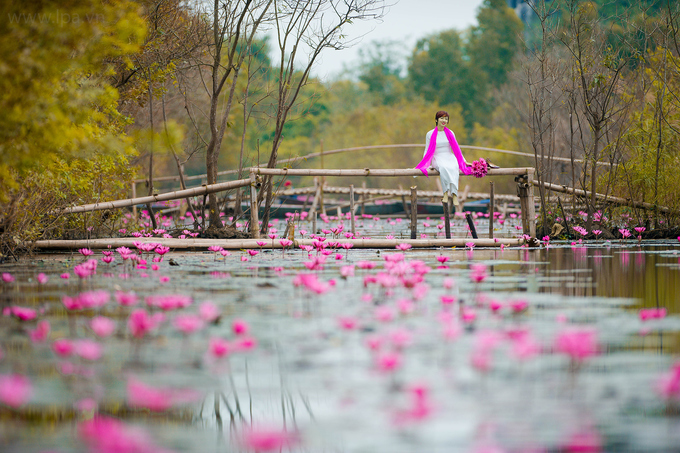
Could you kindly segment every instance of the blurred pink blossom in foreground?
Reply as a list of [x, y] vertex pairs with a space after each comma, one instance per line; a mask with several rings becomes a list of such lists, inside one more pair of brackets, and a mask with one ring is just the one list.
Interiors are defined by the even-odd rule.
[[587, 358], [598, 353], [597, 336], [597, 332], [592, 329], [570, 327], [559, 332], [555, 340], [555, 347], [556, 351], [569, 355], [574, 362], [581, 362]]
[[107, 337], [111, 335], [114, 331], [116, 327], [116, 322], [109, 318], [101, 316], [97, 316], [90, 321], [90, 326], [96, 335], [100, 337]]
[[30, 380], [24, 376], [16, 374], [10, 375], [0, 375], [0, 402], [12, 407], [18, 407], [26, 403], [31, 398], [32, 392], [32, 386]]
[[145, 309], [137, 309], [132, 312], [128, 320], [128, 326], [130, 331], [135, 338], [142, 338], [149, 332], [157, 327], [163, 321], [164, 317], [162, 313], [157, 313], [151, 316]]
[[242, 446], [250, 451], [261, 452], [278, 452], [285, 448], [291, 447], [299, 442], [299, 436], [295, 433], [288, 432], [284, 429], [257, 427], [249, 427], [242, 432], [240, 436]]
[[154, 442], [150, 435], [144, 430], [138, 427], [131, 427], [120, 421], [109, 417], [96, 417], [96, 418], [80, 423], [78, 427], [78, 432], [80, 439], [89, 446], [89, 451], [93, 453], [169, 453], [170, 451], [159, 447]]
[[156, 388], [149, 386], [134, 378], [129, 378], [127, 384], [127, 399], [129, 404], [134, 407], [140, 407], [147, 408], [153, 411], [164, 411], [176, 404], [186, 403], [195, 401], [201, 397], [200, 393], [194, 390], [188, 389]]
[[37, 343], [45, 341], [50, 332], [50, 326], [49, 322], [45, 320], [42, 320], [37, 323], [37, 327], [33, 330], [29, 330], [29, 336], [32, 342], [36, 342]]

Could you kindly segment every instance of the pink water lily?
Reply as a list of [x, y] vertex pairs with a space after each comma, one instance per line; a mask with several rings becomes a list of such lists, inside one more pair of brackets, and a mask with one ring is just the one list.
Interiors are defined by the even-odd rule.
[[173, 319], [172, 323], [175, 328], [179, 331], [186, 335], [188, 335], [202, 329], [204, 326], [204, 322], [202, 318], [197, 315], [191, 314], [179, 314]]
[[115, 331], [116, 325], [115, 321], [107, 317], [101, 316], [97, 316], [90, 321], [90, 327], [94, 333], [98, 336], [103, 338], [111, 335]]
[[33, 387], [30, 380], [25, 376], [17, 374], [4, 375], [0, 374], [0, 401], [1, 403], [11, 407], [17, 408], [27, 403], [31, 398], [33, 391]]
[[162, 313], [151, 315], [144, 309], [135, 309], [130, 315], [128, 322], [128, 327], [132, 335], [136, 338], [143, 338], [148, 333], [157, 328], [164, 319], [164, 317]]
[[37, 327], [33, 330], [29, 330], [29, 336], [32, 342], [37, 343], [44, 342], [47, 338], [51, 330], [49, 321], [42, 320], [37, 323]]
[[579, 363], [592, 356], [598, 354], [597, 333], [594, 329], [570, 327], [566, 328], [559, 332], [555, 340], [555, 350], [568, 355], [575, 362]]

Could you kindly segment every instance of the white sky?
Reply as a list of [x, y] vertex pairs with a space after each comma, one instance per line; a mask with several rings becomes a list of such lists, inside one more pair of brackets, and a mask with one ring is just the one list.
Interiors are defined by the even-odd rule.
[[349, 48], [339, 51], [327, 50], [322, 53], [321, 60], [317, 61], [313, 71], [314, 75], [324, 80], [335, 77], [341, 73], [344, 66], [351, 67], [359, 61], [359, 49], [374, 41], [397, 40], [406, 42], [407, 47], [404, 51], [404, 55], [409, 55], [417, 40], [427, 35], [452, 28], [463, 30], [476, 23], [477, 11], [483, 0], [386, 0], [386, 3], [395, 3], [388, 10], [382, 22], [366, 21], [355, 23], [345, 29], [345, 34], [350, 38], [357, 38], [364, 35], [360, 42]]

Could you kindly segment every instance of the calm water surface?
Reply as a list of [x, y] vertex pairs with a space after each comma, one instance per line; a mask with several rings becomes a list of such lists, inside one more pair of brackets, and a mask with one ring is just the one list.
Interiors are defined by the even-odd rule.
[[[46, 342], [31, 342], [29, 334], [37, 322], [0, 317], [2, 356], [0, 374], [18, 373], [30, 379], [34, 393], [21, 407], [1, 406], [0, 436], [3, 451], [109, 451], [106, 444], [82, 437], [82, 427], [95, 413], [122, 421], [125, 429], [144, 429], [148, 450], [119, 447], [117, 451], [180, 451], [213, 452], [254, 451], [245, 439], [251, 427], [258, 436], [276, 440], [288, 432], [289, 444], [259, 451], [399, 452], [566, 451], [676, 451], [680, 442], [680, 422], [676, 407], [654, 392], [659, 376], [668, 371], [678, 352], [680, 267], [678, 242], [580, 244], [558, 243], [539, 249], [474, 250], [448, 249], [409, 250], [404, 254], [407, 262], [421, 261], [431, 269], [423, 278], [427, 288], [417, 291], [388, 281], [373, 283], [386, 269], [385, 261], [397, 251], [375, 250], [342, 250], [343, 260], [328, 256], [322, 270], [312, 271], [323, 285], [334, 279], [334, 285], [321, 295], [294, 285], [294, 278], [310, 259], [305, 251], [264, 251], [244, 262], [242, 250], [225, 257], [208, 252], [168, 253], [157, 270], [133, 269], [118, 257], [110, 266], [99, 261], [97, 274], [80, 282], [72, 268], [85, 260], [76, 254], [40, 255], [0, 266], [1, 272], [11, 272], [16, 281], [3, 284], [2, 305], [35, 308], [51, 328]], [[126, 323], [132, 309], [145, 307], [146, 296], [176, 294], [191, 296], [192, 305], [165, 313], [165, 322], [141, 341], [133, 340]], [[554, 349], [555, 337], [569, 327], [597, 332], [598, 353], [579, 365]], [[153, 389], [180, 389], [193, 395], [162, 412], [130, 405], [130, 383], [139, 381]], [[235, 318], [245, 319], [258, 346], [248, 351], [234, 351], [221, 359], [210, 358], [209, 339], [220, 337], [235, 345], [238, 339], [231, 327]], [[187, 336], [173, 326], [179, 314], [196, 313], [201, 302], [214, 301], [222, 318]], [[51, 345], [60, 338], [95, 341], [103, 347], [101, 359], [56, 356]], [[112, 299], [100, 308], [67, 312], [61, 298], [99, 289], [107, 291]], [[117, 322], [114, 335], [98, 339], [88, 324], [98, 314]], [[116, 290], [135, 291], [141, 300], [136, 307], [119, 307], [113, 297]], [[637, 314], [641, 308], [666, 307], [668, 317], [642, 322]], [[365, 261], [376, 263], [375, 270], [355, 269], [354, 275], [342, 279], [339, 268]], [[528, 332], [534, 342], [523, 360], [513, 339]], [[472, 264], [486, 264], [488, 277], [480, 283], [472, 282]], [[526, 300], [527, 308], [514, 315], [509, 304]], [[344, 330], [338, 318], [354, 319], [357, 328]], [[464, 311], [475, 312], [473, 322], [459, 321]], [[385, 363], [387, 352], [396, 357], [393, 371]], [[365, 233], [377, 235], [391, 228], [386, 224]], [[50, 278], [44, 285], [35, 280], [41, 271]], [[493, 300], [503, 306], [496, 313], [490, 309]], [[442, 305], [442, 296], [452, 297], [454, 304]], [[450, 258], [441, 269], [437, 256]], [[59, 276], [67, 271], [72, 277], [66, 281]]]

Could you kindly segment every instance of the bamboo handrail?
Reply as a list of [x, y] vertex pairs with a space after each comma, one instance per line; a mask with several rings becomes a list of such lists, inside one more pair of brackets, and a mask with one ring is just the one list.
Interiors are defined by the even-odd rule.
[[[395, 148], [424, 148], [424, 144], [405, 144], [377, 145], [343, 148], [321, 152], [316, 152], [301, 156], [278, 160], [281, 165], [326, 155], [334, 154], [352, 151]], [[460, 145], [460, 149], [466, 149], [487, 151], [519, 156], [529, 158], [535, 158], [534, 154], [516, 151], [494, 148], [469, 145]], [[174, 181], [179, 179], [179, 176], [162, 176], [154, 178], [154, 181]], [[207, 178], [207, 174], [200, 174], [202, 175], [185, 176], [185, 180], [190, 180], [203, 179]], [[216, 173], [219, 176], [229, 175], [238, 173], [238, 170], [227, 170]], [[570, 163], [572, 159], [568, 158], [554, 156], [550, 159], [562, 162]], [[612, 164], [605, 162], [598, 162], [595, 164], [603, 166], [612, 166]], [[136, 179], [132, 183], [142, 183], [147, 181], [147, 179]], [[574, 163], [583, 163], [583, 159], [574, 159]], [[266, 163], [257, 164], [258, 167]]]
[[[285, 176], [367, 176], [393, 177], [396, 176], [423, 176], [422, 172], [417, 169], [371, 169], [367, 168], [363, 169], [309, 169], [269, 168], [251, 167], [250, 171], [260, 175]], [[521, 167], [517, 168], [505, 168], [489, 169], [487, 175], [488, 176], [526, 175], [533, 170], [531, 167]], [[432, 169], [428, 171], [430, 176], [435, 176], [440, 175], [438, 171]]]
[[[606, 200], [618, 204], [651, 210], [657, 209], [661, 212], [665, 212], [667, 213], [673, 211], [669, 207], [651, 204], [651, 203], [635, 201], [633, 200], [596, 193], [596, 198]], [[564, 193], [574, 194], [582, 196], [590, 196], [591, 192], [550, 183], [544, 182], [542, 185], [552, 191]], [[533, 185], [539, 185], [538, 180], [533, 180]]]
[[209, 185], [204, 185], [199, 187], [143, 197], [88, 204], [66, 208], [61, 212], [65, 214], [71, 213], [86, 212], [109, 209], [113, 209], [161, 201], [165, 201], [189, 197], [190, 196], [203, 195], [250, 185], [251, 179], [244, 179]]

